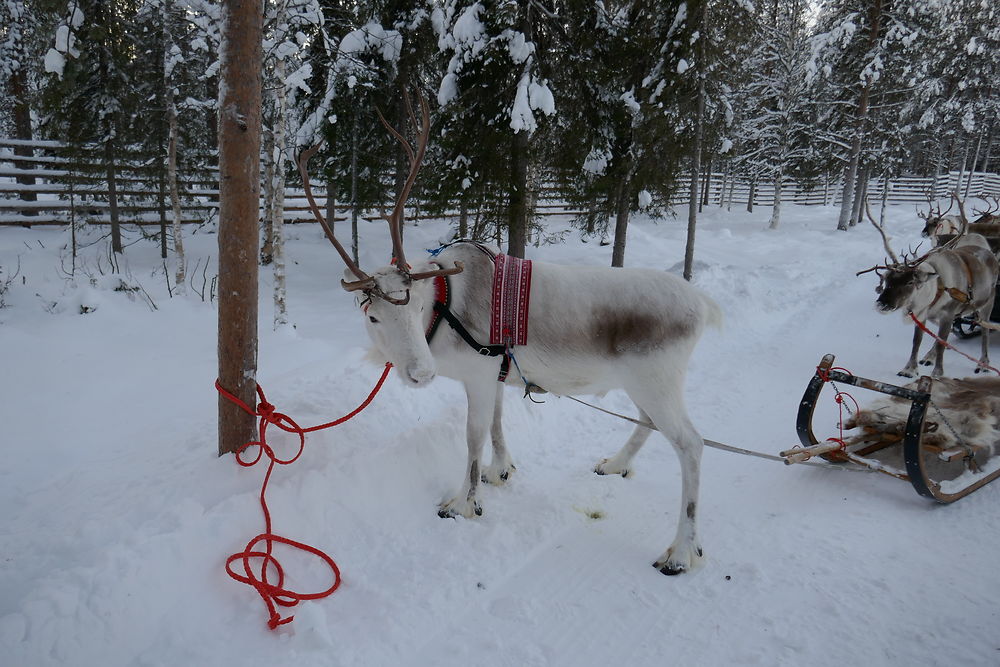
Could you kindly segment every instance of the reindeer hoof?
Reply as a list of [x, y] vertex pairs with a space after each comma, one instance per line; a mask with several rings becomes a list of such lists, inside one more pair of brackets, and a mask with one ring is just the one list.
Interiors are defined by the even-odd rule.
[[481, 480], [485, 483], [491, 484], [497, 486], [502, 485], [507, 482], [513, 472], [517, 467], [509, 463], [506, 467], [498, 468], [487, 467], [481, 476]]
[[933, 362], [930, 360], [922, 360], [918, 363], [923, 366], [928, 366], [932, 365]]
[[703, 555], [702, 550], [700, 546], [686, 547], [677, 548], [671, 547], [662, 558], [652, 565], [663, 574], [670, 576], [677, 575], [689, 571], [699, 562]]
[[603, 459], [594, 467], [594, 472], [599, 475], [620, 475], [624, 478], [628, 478], [632, 472], [628, 468], [620, 467], [612, 463], [610, 459]]
[[654, 563], [654, 567], [656, 567], [663, 574], [669, 576], [673, 576], [684, 573], [687, 569], [681, 565], [675, 566], [668, 564], [662, 566], [658, 566], [658, 563]]
[[481, 516], [483, 511], [480, 505], [476, 502], [467, 502], [459, 503], [456, 501], [450, 501], [441, 505], [438, 511], [439, 518], [448, 518], [455, 519], [459, 516], [472, 519], [475, 516]]
[[915, 372], [907, 369], [903, 369], [896, 374], [899, 376], [908, 378], [912, 378], [915, 376]]

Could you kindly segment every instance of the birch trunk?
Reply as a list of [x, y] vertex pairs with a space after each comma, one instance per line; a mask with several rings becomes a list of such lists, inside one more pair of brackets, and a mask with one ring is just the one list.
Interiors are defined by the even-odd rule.
[[774, 194], [773, 209], [768, 228], [774, 230], [779, 227], [780, 221], [782, 198], [782, 192], [783, 170], [780, 165], [776, 172], [774, 184]]
[[177, 154], [178, 124], [176, 106], [172, 94], [168, 87], [168, 105], [167, 109], [169, 134], [168, 141], [168, 156], [167, 175], [172, 212], [172, 221], [173, 243], [176, 264], [175, 279], [175, 287], [178, 294], [182, 295], [186, 293], [186, 267], [181, 224], [182, 217], [177, 175]]
[[270, 214], [271, 228], [271, 246], [274, 275], [274, 318], [273, 325], [275, 330], [287, 324], [286, 291], [286, 269], [284, 257], [284, 235], [283, 231], [285, 178], [287, 97], [286, 82], [286, 62], [280, 58], [274, 63], [275, 95], [275, 121], [273, 126], [274, 144], [274, 173], [272, 189], [273, 204]]
[[[701, 156], [703, 145], [705, 105], [705, 85], [704, 36], [699, 42], [698, 75], [699, 79], [697, 97], [695, 136], [690, 183], [687, 234], [685, 251], [683, 275], [684, 279], [690, 281], [693, 276], [693, 268], [696, 225], [699, 206], [699, 179], [701, 167]], [[704, 14], [708, 8], [703, 6], [701, 25], [703, 32], [707, 22]]]

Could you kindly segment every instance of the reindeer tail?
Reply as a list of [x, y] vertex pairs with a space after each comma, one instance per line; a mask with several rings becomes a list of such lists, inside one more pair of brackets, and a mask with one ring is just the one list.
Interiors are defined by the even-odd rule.
[[722, 310], [718, 303], [706, 294], [702, 294], [702, 300], [704, 304], [705, 323], [714, 328], [722, 328], [724, 321], [724, 315]]

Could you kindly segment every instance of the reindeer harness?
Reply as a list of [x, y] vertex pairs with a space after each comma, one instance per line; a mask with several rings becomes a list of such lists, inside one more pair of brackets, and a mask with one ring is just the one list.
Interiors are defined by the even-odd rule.
[[485, 345], [477, 341], [450, 309], [451, 301], [451, 290], [449, 276], [439, 275], [434, 278], [435, 296], [432, 315], [425, 336], [429, 345], [443, 320], [475, 351], [484, 356], [503, 356], [497, 380], [504, 383], [509, 373], [513, 346], [527, 344], [527, 323], [531, 278], [531, 261], [493, 252], [485, 246], [476, 242], [465, 242], [471, 243], [490, 258], [494, 265], [494, 273], [491, 308], [490, 343]]

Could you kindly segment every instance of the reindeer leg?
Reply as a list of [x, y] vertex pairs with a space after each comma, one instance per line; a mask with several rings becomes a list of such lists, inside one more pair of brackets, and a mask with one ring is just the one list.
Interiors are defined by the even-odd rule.
[[942, 318], [941, 322], [939, 325], [938, 336], [941, 341], [935, 341], [933, 348], [936, 353], [935, 365], [931, 373], [931, 377], [939, 377], [943, 376], [943, 360], [945, 347], [943, 341], [947, 341], [951, 328], [954, 316], [947, 316]]
[[[988, 354], [990, 329], [985, 326], [981, 326], [982, 341], [981, 342], [981, 353], [980, 364], [989, 364], [989, 358]], [[991, 299], [991, 303], [987, 304], [979, 313], [979, 318], [981, 322], [988, 322], [990, 313], [992, 312], [993, 304]], [[974, 372], [977, 373], [988, 371], [984, 366], [977, 366]]]
[[[603, 459], [594, 467], [594, 472], [600, 475], [608, 475], [619, 474], [625, 479], [631, 474], [631, 461], [648, 439], [651, 430], [643, 426], [637, 425], [632, 434], [623, 447], [612, 457]], [[649, 416], [639, 407], [639, 420], [644, 421], [649, 421]]]
[[917, 357], [921, 341], [923, 336], [923, 331], [915, 324], [914, 328], [913, 343], [911, 353], [909, 360], [904, 368], [897, 373], [899, 376], [911, 378], [916, 375]]
[[[683, 403], [683, 394], [678, 383], [665, 378], [659, 387], [668, 386], [668, 391], [656, 390], [656, 385], [651, 384], [636, 390], [628, 390], [630, 396], [649, 416], [658, 429], [670, 440], [680, 460], [682, 476], [681, 508], [675, 538], [670, 546], [653, 565], [663, 574], [675, 575], [692, 569], [702, 557], [702, 550], [697, 535], [696, 520], [700, 470], [700, 463], [704, 442], [688, 418]], [[676, 384], [673, 392], [669, 390], [671, 384]]]
[[510, 475], [516, 468], [513, 464], [505, 443], [505, 439], [502, 429], [502, 417], [504, 394], [504, 383], [497, 382], [492, 424], [490, 430], [493, 453], [490, 464], [483, 469], [482, 481], [490, 484], [501, 485], [507, 481]]
[[483, 514], [482, 510], [476, 499], [476, 494], [481, 475], [481, 458], [484, 441], [490, 426], [496, 395], [493, 381], [486, 383], [464, 383], [468, 400], [467, 425], [468, 460], [465, 474], [461, 488], [457, 496], [441, 504], [437, 514], [443, 518], [453, 518], [459, 515], [469, 518]]

